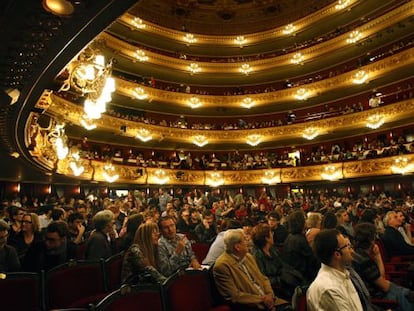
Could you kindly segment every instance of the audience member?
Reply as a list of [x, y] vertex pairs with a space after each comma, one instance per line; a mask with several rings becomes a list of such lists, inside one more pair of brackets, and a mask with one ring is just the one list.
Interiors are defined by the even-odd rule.
[[158, 252], [158, 266], [161, 273], [162, 274], [167, 277], [171, 275], [180, 269], [185, 268], [201, 269], [201, 266], [192, 250], [190, 242], [185, 235], [176, 232], [176, 225], [174, 221], [171, 217], [167, 216], [161, 218], [159, 222], [159, 227], [162, 235], [159, 241]]
[[126, 252], [123, 260], [122, 271], [122, 282], [130, 284], [161, 283], [167, 279], [157, 271], [158, 264], [157, 262], [158, 252], [157, 248], [160, 235], [158, 225], [154, 223], [145, 223], [140, 225], [135, 234], [133, 243]]
[[210, 210], [205, 210], [202, 215], [202, 222], [198, 224], [195, 228], [194, 233], [195, 233], [196, 241], [203, 243], [207, 243], [209, 244], [216, 238], [217, 234], [217, 227], [214, 216]]
[[269, 225], [273, 235], [274, 244], [277, 246], [283, 246], [284, 243], [289, 233], [285, 226], [281, 223], [281, 215], [279, 212], [275, 211], [271, 211], [267, 216], [267, 222]]
[[[127, 250], [133, 243], [134, 237], [135, 239], [136, 232], [139, 227], [144, 221], [143, 215], [141, 214], [134, 214], [130, 216], [129, 216], [125, 226], [125, 233], [122, 234], [116, 241], [116, 248], [118, 252]], [[121, 229], [121, 233], [123, 232]]]
[[[225, 251], [217, 260], [213, 268], [213, 274], [216, 285], [219, 292], [223, 298], [237, 308], [243, 310], [252, 310], [256, 309], [275, 310], [275, 306], [279, 304], [286, 305], [286, 301], [275, 297], [271, 284], [268, 278], [262, 274], [253, 256], [248, 252], [248, 243], [242, 229], [230, 229], [225, 232], [224, 237]], [[282, 310], [282, 307], [277, 307], [278, 310]]]
[[352, 263], [356, 271], [361, 277], [369, 291], [371, 296], [386, 299], [395, 300], [398, 302], [399, 306], [398, 310], [405, 311], [414, 310], [414, 305], [409, 300], [414, 301], [414, 292], [411, 292], [409, 289], [401, 287], [386, 279], [385, 274], [385, 270], [380, 251], [375, 242], [376, 236], [376, 230], [375, 225], [368, 223], [361, 223], [355, 226], [355, 252]]
[[306, 223], [307, 224], [306, 237], [307, 240], [310, 246], [312, 246], [314, 237], [316, 236], [316, 234], [320, 232], [321, 228], [322, 221], [322, 217], [321, 213], [317, 212], [309, 212], [308, 215]]
[[47, 271], [54, 267], [67, 262], [72, 259], [76, 259], [77, 249], [76, 245], [67, 241], [68, 229], [67, 224], [62, 221], [56, 221], [50, 223], [46, 229], [45, 238], [44, 240], [38, 242], [30, 247], [24, 259], [22, 266], [24, 271], [31, 271], [38, 272], [42, 270]]
[[7, 240], [10, 228], [10, 227], [4, 220], [0, 220], [0, 272], [3, 273], [12, 272], [16, 272], [20, 270], [21, 266], [20, 261], [17, 255], [15, 248], [7, 244]]
[[74, 212], [68, 216], [68, 221], [67, 219], [69, 233], [68, 234], [68, 239], [75, 244], [80, 244], [84, 242], [85, 240], [85, 227], [83, 224], [83, 216], [78, 212]]
[[414, 255], [414, 246], [407, 243], [401, 233], [398, 229], [402, 224], [401, 217], [400, 219], [395, 211], [390, 211], [385, 214], [384, 221], [385, 229], [384, 233], [381, 237], [387, 252], [388, 256], [409, 255]]
[[114, 214], [109, 210], [104, 210], [96, 213], [93, 219], [95, 229], [87, 240], [85, 248], [85, 260], [97, 260], [102, 258], [105, 259], [110, 257], [113, 253], [113, 243], [116, 237], [116, 233], [114, 227]]
[[321, 267], [315, 279], [311, 284], [307, 291], [307, 307], [309, 311], [362, 311], [363, 307], [357, 291], [352, 282], [350, 277], [350, 273], [346, 267], [352, 264], [353, 254], [352, 247], [348, 240], [338, 231], [334, 229], [328, 229], [320, 231], [315, 237], [313, 247], [317, 257], [321, 263]]

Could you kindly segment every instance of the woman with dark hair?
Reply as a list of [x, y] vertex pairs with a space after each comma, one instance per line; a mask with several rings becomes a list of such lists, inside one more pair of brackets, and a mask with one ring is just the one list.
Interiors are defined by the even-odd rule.
[[302, 210], [296, 210], [289, 215], [287, 221], [289, 234], [283, 246], [282, 258], [284, 262], [289, 263], [292, 267], [300, 272], [306, 280], [306, 282], [311, 282], [315, 277], [319, 269], [320, 265], [307, 241], [305, 234], [305, 215]]
[[157, 250], [159, 235], [160, 235], [158, 225], [155, 223], [144, 223], [146, 224], [141, 224], [136, 232], [133, 243], [125, 254], [122, 269], [122, 283], [162, 283], [166, 278], [157, 271]]
[[277, 249], [274, 244], [272, 231], [269, 225], [264, 223], [260, 223], [253, 228], [251, 236], [254, 246], [252, 252], [262, 273], [268, 277], [275, 292], [279, 296], [285, 299], [290, 299], [296, 286], [300, 285], [303, 281], [303, 279], [299, 272], [296, 271], [291, 267], [285, 264], [279, 255]]
[[338, 224], [337, 218], [334, 212], [326, 212], [323, 216], [322, 218], [321, 229], [336, 229], [336, 228]]
[[414, 310], [414, 293], [408, 289], [397, 285], [385, 278], [385, 270], [380, 251], [375, 242], [376, 236], [376, 228], [374, 224], [370, 223], [360, 223], [355, 226], [355, 237], [354, 241], [355, 251], [352, 264], [354, 268], [361, 277], [362, 278], [372, 297], [378, 297], [398, 301], [399, 308], [395, 310], [405, 311]]
[[[129, 216], [125, 226], [125, 233], [117, 239], [116, 243], [117, 247], [116, 247], [118, 252], [125, 251], [130, 247], [133, 242], [135, 234], [140, 225], [144, 222], [144, 218], [142, 214], [134, 214], [130, 216]], [[122, 229], [121, 232], [122, 234]]]

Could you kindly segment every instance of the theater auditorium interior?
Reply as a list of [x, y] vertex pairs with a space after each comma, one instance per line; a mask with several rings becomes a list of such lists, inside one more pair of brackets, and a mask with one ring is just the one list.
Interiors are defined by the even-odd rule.
[[106, 196], [124, 196], [128, 191], [141, 190], [149, 194], [163, 186], [173, 197], [177, 188], [189, 191], [197, 189], [206, 194], [215, 191], [257, 196], [264, 192], [273, 197], [310, 197], [323, 193], [357, 197], [363, 195], [385, 193], [402, 197], [414, 192], [414, 136], [413, 66], [414, 58], [414, 1], [400, 0], [89, 0], [1, 0], [0, 5], [0, 169], [0, 199], [4, 200], [23, 195], [41, 198], [48, 196], [80, 197], [92, 192]]

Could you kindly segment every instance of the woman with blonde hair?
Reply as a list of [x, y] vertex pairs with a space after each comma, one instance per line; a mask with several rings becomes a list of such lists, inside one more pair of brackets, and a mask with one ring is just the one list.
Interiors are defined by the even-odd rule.
[[318, 212], [309, 212], [307, 215], [306, 226], [307, 224], [306, 237], [306, 238], [310, 246], [312, 246], [314, 238], [319, 231], [321, 230], [322, 218], [322, 214]]
[[37, 214], [33, 213], [24, 213], [22, 220], [21, 231], [17, 234], [14, 241], [9, 243], [12, 246], [16, 249], [18, 256], [21, 262], [23, 260], [30, 246], [35, 244], [42, 239], [40, 231], [40, 222]]
[[166, 278], [157, 271], [157, 251], [159, 235], [160, 235], [157, 223], [149, 222], [140, 225], [135, 234], [133, 243], [126, 252], [124, 258], [122, 270], [122, 282], [131, 284], [142, 283], [162, 283]]

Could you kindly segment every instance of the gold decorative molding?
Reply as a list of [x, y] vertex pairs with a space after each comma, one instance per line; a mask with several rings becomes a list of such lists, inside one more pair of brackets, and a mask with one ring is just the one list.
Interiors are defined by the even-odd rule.
[[[260, 185], [265, 184], [262, 178], [272, 171], [274, 176], [280, 176], [280, 183], [312, 182], [325, 180], [321, 177], [327, 165], [332, 166], [343, 174], [343, 179], [380, 176], [393, 174], [391, 167], [399, 156], [392, 157], [336, 163], [330, 163], [301, 167], [288, 167], [271, 169], [226, 171], [198, 170], [184, 170], [162, 169], [168, 178], [168, 185], [192, 185], [201, 186], [208, 185], [209, 176], [213, 173], [219, 174], [223, 180], [222, 186], [247, 185]], [[157, 184], [154, 180], [158, 168], [141, 168], [142, 174], [138, 173], [137, 166], [131, 166], [114, 164], [116, 171], [119, 175], [118, 183], [145, 184]], [[104, 162], [92, 160], [85, 164], [85, 171], [78, 178], [82, 180], [90, 180], [104, 182], [103, 171]], [[57, 173], [74, 177], [67, 160], [61, 160], [57, 168]], [[414, 154], [403, 155], [409, 163], [414, 162]]]

